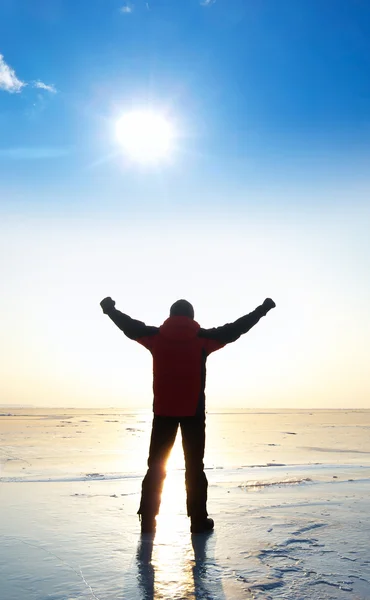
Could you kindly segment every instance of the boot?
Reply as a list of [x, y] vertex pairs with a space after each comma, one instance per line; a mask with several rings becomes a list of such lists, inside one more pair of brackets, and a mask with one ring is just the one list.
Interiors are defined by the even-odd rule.
[[207, 518], [207, 517], [203, 519], [201, 519], [191, 518], [191, 525], [190, 530], [192, 534], [200, 534], [210, 532], [213, 530], [214, 526], [214, 520], [211, 518]]
[[141, 515], [141, 534], [154, 534], [156, 530], [156, 518], [155, 516], [151, 516]]

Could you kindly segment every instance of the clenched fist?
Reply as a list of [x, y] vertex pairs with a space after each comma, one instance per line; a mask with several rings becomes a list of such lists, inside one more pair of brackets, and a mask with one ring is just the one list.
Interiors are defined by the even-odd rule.
[[115, 306], [115, 301], [110, 297], [105, 297], [100, 303], [100, 305], [102, 309], [105, 314], [109, 313]]
[[266, 298], [263, 303], [262, 305], [266, 313], [273, 308], [277, 306], [276, 305], [274, 301], [270, 298]]

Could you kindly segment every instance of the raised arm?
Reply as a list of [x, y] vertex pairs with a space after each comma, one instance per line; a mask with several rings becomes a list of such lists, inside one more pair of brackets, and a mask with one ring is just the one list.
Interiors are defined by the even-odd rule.
[[266, 315], [268, 311], [275, 307], [275, 302], [268, 297], [263, 303], [250, 313], [236, 320], [235, 322], [226, 324], [217, 328], [205, 329], [201, 329], [198, 336], [220, 343], [219, 347], [235, 341], [243, 334], [247, 333], [252, 327], [258, 323], [261, 318]]
[[[118, 328], [130, 339], [143, 343], [143, 341], [147, 336], [151, 336], [158, 332], [158, 327], [151, 327], [140, 321], [133, 319], [115, 308], [115, 301], [108, 297], [99, 302], [104, 314], [108, 315]], [[146, 346], [148, 344], [142, 344]]]

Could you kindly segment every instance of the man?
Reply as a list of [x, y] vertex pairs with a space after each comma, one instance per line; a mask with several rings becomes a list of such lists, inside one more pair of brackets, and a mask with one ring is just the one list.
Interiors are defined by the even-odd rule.
[[209, 354], [236, 340], [250, 329], [276, 305], [269, 297], [252, 312], [231, 323], [217, 328], [203, 329], [194, 319], [194, 309], [187, 300], [179, 300], [171, 306], [169, 318], [159, 328], [146, 325], [142, 322], [133, 319], [117, 310], [112, 299], [108, 296], [100, 303], [103, 310], [127, 337], [138, 342], [150, 351], [153, 357], [153, 386], [154, 396], [153, 409], [154, 413], [148, 462], [148, 469], [142, 484], [141, 504], [137, 513], [141, 516], [141, 533], [155, 533], [156, 517], [159, 511], [163, 483], [166, 475], [166, 463], [175, 440], [178, 428], [180, 425], [185, 459], [185, 478], [187, 497], [187, 513], [191, 520], [191, 533], [202, 533], [213, 529], [215, 521], [207, 516], [207, 491], [208, 483], [204, 472], [205, 426], [205, 398], [206, 360]]

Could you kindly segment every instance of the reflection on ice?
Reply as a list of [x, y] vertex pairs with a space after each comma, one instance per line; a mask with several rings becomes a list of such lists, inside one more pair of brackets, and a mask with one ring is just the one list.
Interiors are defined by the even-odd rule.
[[[207, 534], [191, 536], [191, 547], [185, 536], [179, 540], [179, 535], [176, 540], [167, 540], [166, 544], [158, 542], [153, 535], [143, 535], [139, 541], [137, 552], [137, 560], [138, 582], [141, 593], [141, 600], [158, 600], [168, 598], [175, 600], [184, 600], [192, 598], [196, 600], [214, 600], [214, 581], [208, 572], [208, 565], [210, 561], [208, 545], [210, 540], [213, 536], [213, 532]], [[220, 580], [217, 585], [217, 599], [222, 600], [226, 598], [223, 593], [222, 583]]]

